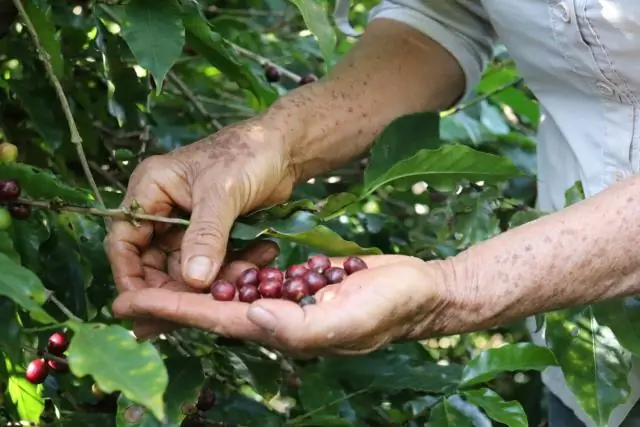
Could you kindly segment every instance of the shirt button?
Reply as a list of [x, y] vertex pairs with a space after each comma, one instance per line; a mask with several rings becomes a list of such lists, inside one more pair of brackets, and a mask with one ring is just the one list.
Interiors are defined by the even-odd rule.
[[555, 5], [555, 8], [556, 12], [565, 23], [569, 23], [571, 21], [571, 17], [569, 9], [566, 3], [562, 2], [560, 2]]
[[606, 96], [611, 96], [614, 94], [614, 90], [611, 86], [604, 82], [600, 81], [596, 85], [602, 94]]

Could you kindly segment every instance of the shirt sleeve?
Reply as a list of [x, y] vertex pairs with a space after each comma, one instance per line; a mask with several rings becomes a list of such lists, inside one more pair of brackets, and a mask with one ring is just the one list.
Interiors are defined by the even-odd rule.
[[464, 73], [466, 81], [465, 90], [462, 99], [468, 98], [480, 79], [486, 65], [492, 54], [493, 48], [497, 38], [489, 17], [481, 4], [481, 0], [384, 0], [370, 11], [369, 21], [382, 18], [395, 20], [406, 24], [423, 33], [444, 47], [456, 58]]

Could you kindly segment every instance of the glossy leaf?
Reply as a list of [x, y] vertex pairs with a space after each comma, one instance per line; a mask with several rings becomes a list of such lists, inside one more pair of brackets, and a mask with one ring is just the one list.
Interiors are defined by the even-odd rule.
[[583, 409], [598, 427], [608, 425], [610, 415], [615, 408], [627, 401], [631, 396], [628, 378], [632, 365], [631, 354], [623, 349], [609, 329], [598, 324], [591, 306], [585, 308], [554, 312], [546, 314], [546, 325], [545, 336], [547, 344], [554, 354], [570, 389]]
[[18, 180], [25, 194], [33, 198], [39, 198], [49, 200], [59, 198], [69, 203], [86, 203], [90, 202], [90, 197], [89, 193], [79, 190], [64, 183], [50, 172], [28, 165], [20, 163], [12, 163], [0, 162], [0, 179], [14, 179]]
[[462, 374], [461, 387], [468, 387], [490, 381], [502, 372], [524, 371], [531, 370], [541, 371], [548, 367], [556, 364], [555, 358], [549, 349], [529, 343], [518, 343], [484, 351], [474, 358], [465, 366]]
[[48, 297], [48, 292], [39, 279], [34, 273], [11, 260], [10, 258], [3, 254], [0, 254], [0, 294], [8, 297], [30, 313], [31, 317], [41, 323], [55, 323], [55, 320], [44, 310], [42, 306], [46, 301]]
[[[443, 399], [441, 402], [432, 408], [429, 420], [429, 425], [435, 427], [491, 427], [490, 424], [482, 423], [483, 419], [476, 414], [475, 417], [460, 408], [460, 405], [456, 405], [449, 399]], [[480, 422], [476, 419], [480, 417]]]
[[616, 338], [624, 348], [630, 351], [639, 358], [640, 356], [640, 332], [637, 327], [640, 323], [640, 301], [637, 296], [627, 298], [607, 301], [593, 306], [594, 313], [599, 324], [606, 327], [610, 328]]
[[313, 420], [316, 414], [320, 416], [338, 415], [338, 407], [335, 403], [347, 398], [345, 393], [339, 383], [329, 373], [325, 371], [326, 365], [312, 365], [300, 370], [299, 374], [301, 382], [298, 392], [301, 404], [306, 412], [313, 412]]
[[138, 342], [130, 332], [120, 326], [115, 325], [91, 324], [77, 324], [73, 324], [74, 335], [68, 351], [69, 366], [74, 375], [80, 377], [91, 375], [102, 390], [109, 393], [119, 390], [129, 399], [146, 407], [160, 420], [164, 420], [166, 413], [164, 406], [163, 398], [168, 382], [168, 376], [167, 371], [159, 354], [150, 342]]
[[510, 178], [521, 174], [518, 170], [507, 158], [478, 151], [466, 146], [453, 144], [443, 146], [435, 150], [421, 150], [411, 157], [397, 163], [387, 170], [375, 175], [371, 173], [365, 176], [363, 194], [370, 194], [380, 187], [397, 180], [410, 178], [414, 181], [424, 180], [430, 183], [436, 183], [449, 185], [464, 180], [493, 182]]
[[301, 13], [305, 23], [309, 29], [317, 39], [322, 54], [326, 63], [331, 63], [334, 55], [334, 51], [337, 41], [337, 37], [334, 28], [327, 15], [322, 3], [318, 0], [291, 0], [291, 2], [297, 6]]
[[10, 402], [6, 402], [15, 412], [19, 419], [25, 421], [38, 422], [44, 409], [44, 401], [41, 395], [42, 386], [38, 386], [30, 383], [24, 377], [25, 369], [20, 366], [11, 364], [8, 359], [5, 359], [6, 368], [10, 375], [6, 387], [6, 391], [9, 398]]
[[159, 88], [164, 78], [181, 54], [185, 39], [185, 31], [181, 17], [181, 12], [175, 0], [134, 0], [125, 6], [122, 24], [122, 36], [127, 43], [141, 67], [147, 69], [153, 76]]
[[56, 29], [52, 19], [50, 8], [45, 9], [34, 1], [29, 1], [22, 4], [38, 35], [38, 39], [52, 66], [55, 76], [60, 79], [64, 74], [64, 63], [59, 38], [56, 33]]
[[488, 388], [480, 388], [482, 389], [469, 390], [462, 393], [462, 396], [469, 402], [483, 409], [489, 417], [509, 427], [529, 427], [527, 416], [521, 404], [516, 401], [504, 401], [502, 397], [492, 390]]

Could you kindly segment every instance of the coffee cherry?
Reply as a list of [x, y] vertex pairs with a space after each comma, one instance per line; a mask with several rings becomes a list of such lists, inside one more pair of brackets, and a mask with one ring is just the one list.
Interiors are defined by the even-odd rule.
[[265, 70], [265, 77], [268, 82], [273, 83], [277, 82], [279, 81], [281, 76], [279, 71], [278, 68], [272, 65], [268, 65]]
[[196, 405], [197, 409], [201, 411], [207, 411], [211, 409], [215, 404], [215, 395], [212, 390], [207, 388], [203, 388], [200, 392]]
[[6, 162], [11, 163], [16, 161], [18, 154], [18, 150], [17, 146], [8, 142], [4, 142], [0, 144], [0, 159]]
[[299, 86], [305, 85], [313, 82], [317, 81], [317, 77], [315, 75], [311, 74], [307, 74], [307, 75], [302, 76], [299, 82]]
[[346, 272], [349, 275], [361, 270], [369, 268], [367, 265], [360, 257], [350, 256], [344, 261], [343, 265]]
[[321, 273], [314, 271], [308, 271], [302, 278], [307, 286], [309, 294], [313, 295], [321, 289], [327, 285], [327, 280]]
[[282, 282], [284, 279], [284, 274], [279, 269], [272, 267], [265, 267], [260, 270], [260, 274], [259, 276], [260, 282], [271, 280], [274, 280]]
[[315, 297], [311, 295], [308, 295], [304, 297], [299, 301], [299, 306], [302, 307], [309, 305], [313, 305], [317, 303], [317, 301]]
[[62, 332], [55, 332], [49, 337], [47, 345], [47, 351], [53, 355], [60, 356], [68, 349], [69, 345], [69, 341], [67, 336]]
[[309, 290], [307, 285], [303, 279], [299, 278], [293, 278], [285, 280], [282, 289], [282, 297], [295, 302], [299, 302], [303, 298], [309, 294]]
[[322, 273], [331, 266], [331, 261], [327, 256], [323, 255], [314, 255], [308, 258], [307, 267], [311, 270], [315, 271], [319, 273]]
[[256, 287], [260, 281], [259, 274], [259, 270], [256, 268], [249, 268], [241, 273], [236, 282], [236, 285], [240, 288], [247, 285]]
[[5, 201], [9, 201], [17, 199], [21, 193], [21, 188], [18, 182], [13, 179], [8, 180], [0, 180], [0, 200]]
[[3, 231], [9, 229], [11, 225], [12, 221], [12, 217], [10, 213], [7, 209], [1, 208], [0, 209], [0, 231]]
[[230, 301], [234, 299], [236, 292], [236, 287], [232, 284], [227, 281], [223, 280], [217, 280], [212, 284], [211, 289], [211, 293], [214, 299], [220, 301]]
[[262, 297], [271, 299], [280, 298], [282, 292], [283, 282], [276, 280], [267, 280], [260, 283], [258, 287], [258, 291]]
[[59, 373], [65, 373], [69, 372], [69, 367], [68, 363], [51, 360], [47, 360], [47, 364], [49, 368]]
[[35, 359], [29, 364], [25, 373], [25, 377], [30, 383], [35, 384], [40, 384], [44, 382], [47, 377], [49, 373], [49, 369], [44, 359]]
[[31, 208], [29, 205], [21, 204], [13, 204], [8, 206], [8, 210], [11, 215], [14, 219], [20, 220], [24, 220], [29, 218], [31, 214]]
[[308, 270], [308, 269], [305, 265], [299, 264], [294, 264], [289, 267], [286, 271], [286, 276], [287, 278], [291, 278], [302, 277]]
[[339, 283], [345, 280], [347, 276], [346, 272], [343, 268], [337, 267], [330, 267], [323, 273], [326, 279], [328, 284], [334, 284]]
[[246, 285], [241, 287], [238, 291], [238, 299], [242, 302], [251, 303], [255, 301], [260, 298], [260, 294], [256, 286], [250, 285]]

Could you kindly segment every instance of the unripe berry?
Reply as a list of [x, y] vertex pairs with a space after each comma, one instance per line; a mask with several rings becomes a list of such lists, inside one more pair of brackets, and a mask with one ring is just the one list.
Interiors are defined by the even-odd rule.
[[68, 349], [69, 345], [69, 341], [67, 336], [62, 332], [55, 332], [49, 337], [47, 345], [47, 351], [53, 355], [60, 356]]
[[325, 277], [321, 273], [314, 271], [308, 271], [302, 278], [307, 286], [309, 294], [313, 295], [321, 289], [327, 285], [327, 281]]
[[7, 209], [13, 218], [19, 220], [24, 220], [29, 218], [31, 214], [31, 208], [29, 205], [21, 204], [13, 204], [9, 205]]
[[307, 75], [302, 76], [299, 82], [299, 86], [305, 85], [313, 82], [317, 81], [317, 77], [315, 75], [311, 74], [307, 74]]
[[222, 280], [217, 280], [212, 284], [211, 289], [211, 293], [214, 299], [220, 301], [230, 301], [234, 299], [236, 292], [236, 287], [228, 281]]
[[346, 272], [343, 268], [337, 267], [329, 267], [324, 273], [324, 275], [327, 280], [328, 284], [334, 284], [339, 283], [345, 280], [347, 276]]
[[238, 299], [242, 302], [251, 303], [255, 301], [260, 298], [260, 294], [256, 286], [250, 285], [246, 285], [239, 288], [238, 293]]
[[0, 180], [0, 201], [11, 201], [16, 199], [20, 196], [21, 192], [21, 188], [17, 180], [13, 179], [7, 180]]
[[61, 362], [53, 360], [47, 360], [47, 363], [48, 367], [55, 371], [59, 373], [65, 373], [69, 372], [69, 367], [68, 363], [64, 362]]
[[240, 288], [248, 285], [253, 286], [257, 286], [260, 281], [259, 274], [259, 270], [256, 268], [249, 268], [241, 273], [236, 282], [236, 285]]
[[265, 77], [268, 82], [273, 83], [277, 82], [279, 81], [281, 76], [279, 71], [278, 68], [272, 65], [268, 65], [265, 70]]
[[9, 229], [11, 225], [12, 221], [12, 217], [10, 213], [7, 209], [3, 208], [0, 208], [0, 231], [3, 231]]
[[331, 266], [331, 261], [327, 256], [323, 255], [314, 255], [308, 258], [307, 267], [311, 270], [315, 271], [319, 273], [322, 273]]
[[367, 264], [360, 258], [354, 256], [350, 256], [344, 261], [343, 265], [346, 272], [350, 275], [358, 271], [363, 270], [368, 268]]
[[215, 395], [212, 390], [207, 388], [203, 388], [200, 393], [197, 401], [196, 406], [200, 411], [207, 411], [211, 409], [215, 404]]
[[294, 264], [289, 267], [286, 271], [286, 276], [287, 278], [291, 278], [302, 277], [308, 270], [308, 269], [305, 265], [299, 264]]
[[303, 298], [309, 294], [309, 290], [307, 285], [302, 278], [292, 278], [285, 280], [282, 289], [282, 294], [283, 298], [296, 302], [299, 302]]
[[267, 280], [260, 283], [258, 287], [258, 291], [262, 297], [271, 299], [280, 298], [282, 290], [283, 284], [281, 281], [275, 280]]
[[259, 278], [261, 282], [269, 280], [274, 280], [282, 282], [284, 279], [284, 274], [279, 269], [272, 267], [265, 267], [260, 270]]
[[40, 384], [44, 382], [48, 375], [49, 369], [44, 359], [35, 359], [29, 364], [25, 373], [25, 377], [30, 383], [35, 384]]
[[8, 163], [15, 162], [18, 156], [18, 150], [17, 146], [8, 142], [4, 142], [0, 144], [0, 159]]

